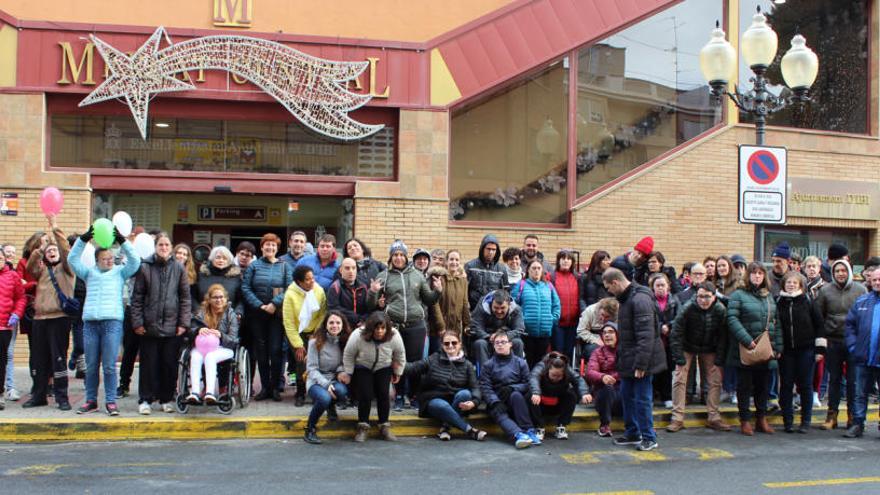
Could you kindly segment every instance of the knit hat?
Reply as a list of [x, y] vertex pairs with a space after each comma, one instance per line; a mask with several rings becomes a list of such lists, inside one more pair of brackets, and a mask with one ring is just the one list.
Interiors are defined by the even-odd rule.
[[849, 254], [847, 247], [841, 244], [837, 243], [832, 243], [828, 249], [827, 255], [829, 260], [835, 260], [840, 259]]
[[785, 240], [775, 247], [770, 257], [777, 257], [782, 258], [787, 260], [790, 259], [791, 250], [789, 245]]
[[639, 241], [634, 247], [634, 250], [639, 252], [647, 256], [653, 251], [654, 241], [652, 237], [646, 236]]
[[413, 260], [420, 256], [424, 256], [430, 259], [430, 253], [426, 250], [418, 247], [413, 256]]
[[408, 249], [405, 243], [401, 240], [397, 239], [391, 245], [389, 249], [389, 256], [392, 256], [394, 252], [400, 251], [405, 255], [403, 256], [408, 256]]
[[748, 265], [748, 263], [744, 256], [740, 254], [734, 254], [731, 256], [731, 260], [734, 265], [740, 264], [744, 265]]

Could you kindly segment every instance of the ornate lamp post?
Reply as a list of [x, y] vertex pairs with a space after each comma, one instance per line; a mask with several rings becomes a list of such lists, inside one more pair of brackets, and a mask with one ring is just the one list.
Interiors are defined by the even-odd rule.
[[807, 47], [805, 38], [799, 34], [793, 37], [790, 48], [782, 58], [781, 69], [783, 77], [792, 94], [789, 98], [777, 97], [768, 91], [765, 75], [777, 52], [778, 36], [766, 22], [766, 18], [759, 7], [751, 25], [742, 35], [742, 55], [754, 74], [751, 90], [743, 93], [736, 87], [733, 93], [725, 90], [731, 78], [735, 76], [737, 60], [736, 52], [725, 37], [717, 22], [710, 41], [700, 51], [700, 65], [703, 76], [709, 82], [712, 94], [719, 104], [725, 93], [740, 110], [753, 116], [756, 129], [756, 145], [764, 145], [766, 116], [781, 110], [790, 104], [802, 104], [809, 101], [809, 89], [815, 80], [818, 70], [818, 59], [815, 53]]

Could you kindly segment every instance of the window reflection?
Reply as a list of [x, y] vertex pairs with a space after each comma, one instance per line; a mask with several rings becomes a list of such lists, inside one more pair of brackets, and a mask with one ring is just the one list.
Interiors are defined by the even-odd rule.
[[143, 141], [131, 117], [51, 115], [52, 137], [50, 161], [52, 166], [158, 170], [271, 173], [342, 176], [392, 177], [394, 160], [394, 128], [386, 127], [373, 136], [356, 143], [341, 143], [325, 140], [309, 133], [296, 123], [152, 118], [149, 138]]

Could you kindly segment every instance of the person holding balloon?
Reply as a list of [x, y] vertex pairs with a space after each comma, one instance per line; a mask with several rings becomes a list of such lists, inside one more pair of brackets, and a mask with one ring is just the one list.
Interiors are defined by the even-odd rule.
[[180, 338], [191, 325], [191, 292], [186, 270], [173, 256], [171, 238], [163, 232], [156, 235], [154, 254], [142, 260], [141, 267], [136, 276], [131, 302], [131, 323], [135, 334], [140, 335], [140, 374], [138, 388], [140, 413], [146, 415], [151, 414], [151, 403], [158, 400], [164, 413], [175, 412], [173, 402], [176, 391], [178, 358]]
[[[233, 358], [235, 348], [238, 344], [239, 321], [229, 301], [227, 292], [221, 284], [213, 284], [207, 291], [198, 313], [192, 321], [192, 330], [195, 334], [195, 344], [190, 353], [191, 392], [185, 400], [191, 404], [199, 404], [204, 400], [205, 405], [213, 405], [217, 403], [216, 387], [217, 377], [217, 364]], [[201, 396], [201, 372], [203, 364], [205, 371], [205, 392], [202, 400]]]
[[[107, 219], [100, 219], [76, 241], [67, 258], [68, 263], [78, 277], [85, 282], [87, 291], [83, 312], [83, 332], [86, 361], [86, 401], [77, 411], [78, 415], [98, 410], [97, 393], [99, 382], [98, 370], [103, 367], [106, 412], [113, 417], [119, 414], [116, 399], [117, 384], [116, 361], [122, 337], [123, 317], [123, 307], [122, 294], [124, 282], [138, 271], [141, 263], [131, 244]], [[82, 260], [83, 251], [93, 238], [99, 247], [94, 251], [95, 265], [88, 268]], [[119, 244], [128, 261], [123, 265], [116, 265], [113, 254], [109, 249], [114, 240]]]

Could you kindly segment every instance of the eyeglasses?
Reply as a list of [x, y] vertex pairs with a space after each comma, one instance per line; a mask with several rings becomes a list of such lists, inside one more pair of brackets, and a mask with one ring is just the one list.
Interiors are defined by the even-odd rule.
[[510, 341], [495, 340], [493, 344], [495, 346], [501, 346], [506, 345], [510, 343]]
[[442, 343], [444, 347], [454, 347], [460, 344], [456, 341], [446, 341]]
[[699, 299], [706, 300], [712, 299], [711, 298], [714, 296], [710, 294], [711, 295], [699, 295], [695, 296]]

